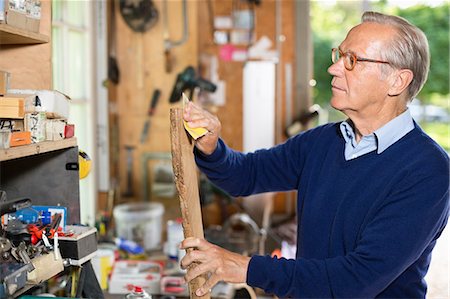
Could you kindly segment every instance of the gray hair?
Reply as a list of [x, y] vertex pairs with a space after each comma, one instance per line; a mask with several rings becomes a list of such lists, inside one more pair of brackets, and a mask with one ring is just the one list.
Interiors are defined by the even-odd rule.
[[427, 80], [430, 62], [430, 57], [428, 41], [424, 33], [418, 28], [403, 18], [396, 16], [387, 15], [375, 12], [365, 12], [362, 17], [362, 22], [372, 22], [390, 25], [396, 29], [397, 33], [388, 46], [388, 51], [382, 54], [383, 58], [391, 63], [392, 66], [401, 69], [410, 69], [413, 73], [413, 79], [407, 89], [407, 95], [411, 101], [420, 91]]

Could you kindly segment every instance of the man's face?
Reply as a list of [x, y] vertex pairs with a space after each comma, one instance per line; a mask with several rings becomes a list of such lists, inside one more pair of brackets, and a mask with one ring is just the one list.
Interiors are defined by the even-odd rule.
[[[373, 116], [382, 110], [384, 104], [388, 97], [388, 83], [387, 76], [382, 74], [381, 69], [381, 64], [377, 63], [358, 61], [352, 71], [345, 69], [343, 58], [338, 61], [329, 67], [328, 71], [333, 77], [331, 84], [332, 90], [331, 106], [336, 109], [341, 111], [350, 117], [353, 116], [364, 117]], [[382, 60], [381, 53], [386, 50], [385, 46], [396, 32], [389, 26], [375, 23], [362, 23], [351, 30], [339, 47], [342, 52], [351, 52], [359, 57], [380, 60]]]

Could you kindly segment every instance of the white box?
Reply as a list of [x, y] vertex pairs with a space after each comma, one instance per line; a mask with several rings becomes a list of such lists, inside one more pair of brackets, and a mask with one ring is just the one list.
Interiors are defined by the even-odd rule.
[[127, 294], [132, 290], [134, 286], [140, 286], [146, 291], [151, 294], [160, 294], [160, 285], [162, 268], [160, 264], [155, 262], [150, 261], [128, 260], [116, 261], [110, 279], [108, 292], [111, 294]]
[[41, 142], [46, 140], [45, 132], [46, 130], [46, 116], [45, 112], [34, 112], [30, 113], [26, 113], [25, 116], [24, 121], [25, 131], [30, 131], [31, 133], [31, 141], [32, 143], [36, 143]]
[[12, 94], [34, 94], [38, 96], [41, 102], [42, 110], [46, 112], [47, 118], [63, 118], [68, 119], [70, 114], [70, 105], [71, 101], [70, 97], [56, 90], [29, 90], [13, 89], [8, 92]]
[[46, 131], [45, 129], [46, 140], [52, 141], [61, 140], [65, 138], [65, 127], [67, 123], [65, 119], [48, 119], [46, 122]]

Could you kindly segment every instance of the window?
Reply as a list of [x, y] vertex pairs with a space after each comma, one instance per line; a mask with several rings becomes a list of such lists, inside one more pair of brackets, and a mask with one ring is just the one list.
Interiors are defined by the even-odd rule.
[[[95, 116], [94, 89], [93, 85], [95, 66], [93, 62], [94, 37], [92, 12], [96, 1], [86, 1], [52, 0], [52, 40], [53, 80], [53, 88], [68, 95], [72, 100], [69, 122], [75, 124], [75, 134], [77, 138], [79, 148], [86, 152], [92, 159], [95, 152], [94, 132]], [[95, 219], [95, 207], [96, 199], [95, 176], [92, 172], [93, 168], [90, 175], [80, 181], [80, 200], [81, 222], [87, 224], [93, 224]]]

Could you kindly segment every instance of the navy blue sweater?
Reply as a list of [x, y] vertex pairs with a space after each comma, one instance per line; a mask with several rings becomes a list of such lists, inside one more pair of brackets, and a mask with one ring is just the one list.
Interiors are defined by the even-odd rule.
[[429, 266], [432, 248], [446, 224], [449, 211], [449, 159], [446, 153], [416, 125], [413, 130], [380, 154], [374, 151], [353, 160], [346, 161], [344, 157], [344, 142], [337, 124], [328, 124], [300, 134], [273, 148], [246, 154], [233, 151], [220, 140], [213, 155], [205, 156], [195, 149], [197, 165], [216, 185], [235, 196], [241, 196], [270, 191], [298, 190], [297, 204], [298, 222], [297, 254], [295, 260], [279, 259], [268, 256], [252, 256], [247, 272], [247, 283], [281, 297], [314, 298], [424, 298], [427, 290], [424, 278]]

